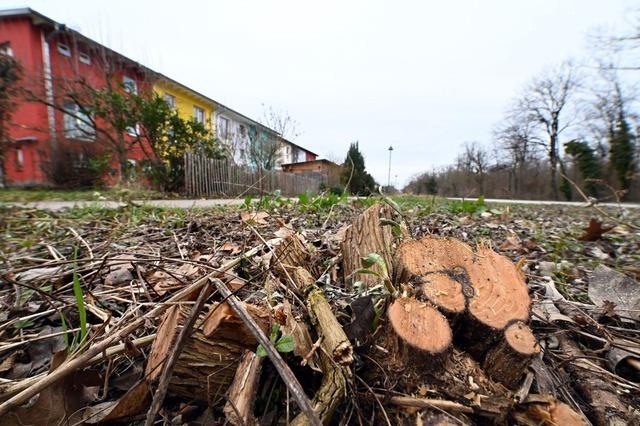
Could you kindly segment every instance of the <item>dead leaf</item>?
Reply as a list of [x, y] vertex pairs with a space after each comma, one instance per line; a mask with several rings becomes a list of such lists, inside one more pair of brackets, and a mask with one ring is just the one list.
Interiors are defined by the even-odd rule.
[[85, 423], [90, 424], [97, 424], [116, 421], [134, 416], [145, 411], [150, 401], [150, 391], [147, 382], [143, 379], [137, 383], [118, 400], [101, 403], [88, 408], [83, 413], [82, 418]]
[[220, 246], [218, 250], [220, 251], [224, 251], [228, 252], [232, 255], [236, 255], [242, 251], [239, 245], [232, 242], [226, 241]]
[[364, 296], [355, 299], [350, 306], [352, 313], [352, 319], [351, 323], [345, 326], [344, 330], [347, 336], [354, 346], [358, 347], [367, 343], [371, 334], [371, 327], [376, 314], [371, 296]]
[[523, 247], [520, 240], [517, 235], [513, 234], [510, 234], [500, 246], [500, 249], [505, 251], [512, 250], [516, 251], [520, 251], [524, 248]]
[[603, 234], [610, 231], [614, 228], [613, 226], [609, 227], [603, 227], [602, 222], [594, 218], [592, 218], [589, 223], [588, 227], [583, 229], [585, 232], [577, 240], [584, 241], [595, 241], [601, 239]]
[[263, 211], [253, 212], [248, 212], [244, 211], [240, 213], [240, 217], [243, 222], [251, 224], [266, 224], [268, 223], [265, 219], [269, 217], [268, 213]]
[[589, 276], [588, 295], [593, 303], [599, 306], [605, 306], [605, 302], [610, 302], [615, 303], [614, 312], [622, 317], [631, 318], [636, 320], [640, 320], [640, 286], [633, 278], [600, 264]]

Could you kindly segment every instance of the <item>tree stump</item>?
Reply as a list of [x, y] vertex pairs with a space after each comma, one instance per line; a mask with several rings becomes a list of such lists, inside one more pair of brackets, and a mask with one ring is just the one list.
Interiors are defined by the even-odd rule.
[[[243, 323], [226, 303], [214, 303], [209, 308], [208, 313], [202, 314], [197, 322], [198, 326], [188, 340], [179, 357], [174, 369], [169, 386], [169, 393], [212, 403], [222, 398], [232, 382], [241, 358], [245, 351], [255, 351], [259, 344]], [[148, 382], [156, 380], [162, 369], [163, 364], [173, 348], [173, 344], [181, 326], [189, 312], [189, 306], [177, 305], [169, 308], [162, 320], [158, 332], [151, 349], [145, 372]], [[269, 332], [270, 317], [267, 308], [247, 304], [246, 308], [265, 332]]]

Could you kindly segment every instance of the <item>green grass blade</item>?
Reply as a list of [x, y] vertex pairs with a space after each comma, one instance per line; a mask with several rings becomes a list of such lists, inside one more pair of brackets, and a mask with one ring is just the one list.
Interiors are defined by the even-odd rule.
[[87, 318], [86, 311], [83, 298], [83, 293], [80, 281], [77, 273], [74, 269], [73, 278], [73, 289], [75, 297], [79, 315], [80, 323], [80, 343], [84, 342], [87, 332]]

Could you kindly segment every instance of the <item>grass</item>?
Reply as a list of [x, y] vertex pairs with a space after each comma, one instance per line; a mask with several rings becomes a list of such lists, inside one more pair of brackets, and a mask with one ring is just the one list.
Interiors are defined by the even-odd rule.
[[25, 202], [48, 201], [86, 201], [108, 200], [112, 201], [129, 200], [141, 200], [165, 198], [175, 198], [175, 194], [167, 194], [157, 191], [146, 189], [116, 188], [100, 189], [74, 190], [63, 190], [53, 189], [35, 188], [33, 189], [0, 189], [0, 202]]

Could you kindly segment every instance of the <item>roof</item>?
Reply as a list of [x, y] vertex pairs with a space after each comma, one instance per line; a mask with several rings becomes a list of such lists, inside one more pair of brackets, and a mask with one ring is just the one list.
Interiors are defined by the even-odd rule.
[[[305, 151], [310, 154], [311, 154], [317, 157], [319, 155], [315, 153], [306, 148], [303, 147], [288, 140], [280, 135], [280, 139], [286, 143], [296, 147]], [[320, 160], [312, 160], [315, 161], [322, 161]], [[297, 164], [295, 163], [288, 163], [291, 164]], [[327, 161], [329, 160], [324, 160]]]
[[341, 166], [329, 160], [325, 159], [319, 159], [315, 160], [301, 162], [287, 163], [281, 164], [282, 167], [289, 166], [293, 166], [307, 164], [318, 163], [322, 163], [337, 167], [341, 167]]
[[153, 70], [123, 55], [69, 27], [50, 18], [30, 8], [16, 8], [14, 9], [0, 9], [0, 19], [4, 18], [26, 16], [31, 18], [34, 25], [50, 25], [56, 30], [70, 32], [77, 36], [84, 41], [102, 46], [110, 52], [139, 67], [145, 71], [193, 93], [208, 102], [212, 103], [220, 110], [232, 113], [271, 133], [279, 136], [288, 143], [314, 155], [318, 155], [305, 148], [284, 139], [280, 133], [249, 117], [219, 102], [214, 100], [203, 94], [163, 74]]

